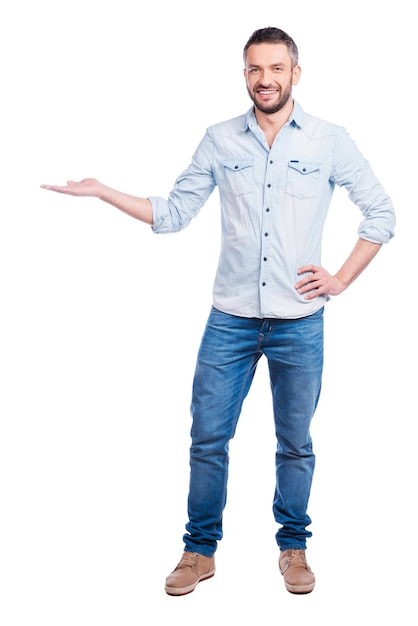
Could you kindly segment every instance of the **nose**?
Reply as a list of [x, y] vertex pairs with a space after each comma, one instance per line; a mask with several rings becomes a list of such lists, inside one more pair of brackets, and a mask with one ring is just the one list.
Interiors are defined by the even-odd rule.
[[269, 84], [273, 82], [274, 82], [274, 75], [273, 73], [270, 69], [266, 68], [267, 69], [262, 69], [260, 72], [260, 82], [263, 84]]

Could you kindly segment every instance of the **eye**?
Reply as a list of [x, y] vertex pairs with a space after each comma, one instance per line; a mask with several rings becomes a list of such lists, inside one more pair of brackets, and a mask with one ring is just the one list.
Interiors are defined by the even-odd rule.
[[255, 74], [259, 72], [259, 68], [251, 68], [249, 71], [250, 74]]

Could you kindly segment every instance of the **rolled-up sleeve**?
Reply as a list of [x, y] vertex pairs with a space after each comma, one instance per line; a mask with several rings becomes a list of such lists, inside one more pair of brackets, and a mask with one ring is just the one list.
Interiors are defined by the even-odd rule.
[[363, 217], [358, 229], [358, 235], [365, 240], [380, 244], [387, 243], [394, 235], [394, 229], [396, 221], [394, 209], [391, 199], [375, 175], [369, 163], [363, 156], [347, 132], [342, 128], [336, 142], [334, 168], [332, 179], [336, 184], [347, 189], [350, 199], [359, 207]]
[[153, 219], [152, 230], [157, 234], [178, 232], [188, 226], [191, 221], [198, 213], [216, 187], [216, 183], [212, 167], [212, 160], [213, 144], [209, 130], [208, 130], [199, 145], [192, 158], [190, 165], [176, 180], [173, 189], [167, 198], [153, 196], [149, 197], [153, 210]]

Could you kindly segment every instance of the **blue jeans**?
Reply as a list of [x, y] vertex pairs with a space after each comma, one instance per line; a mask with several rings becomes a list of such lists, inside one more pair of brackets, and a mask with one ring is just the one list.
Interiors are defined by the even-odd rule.
[[212, 308], [200, 346], [193, 385], [191, 411], [193, 419], [191, 431], [190, 466], [190, 484], [188, 502], [188, 521], [184, 538], [185, 550], [212, 557], [222, 536], [222, 517], [226, 502], [229, 456], [229, 442], [234, 435], [243, 402], [249, 391], [259, 359], [265, 354], [268, 361], [277, 442], [276, 463], [276, 486], [273, 504], [274, 517], [279, 526], [276, 539], [281, 550], [306, 548], [306, 540], [312, 533], [305, 528], [311, 523], [307, 510], [315, 462], [309, 428], [320, 395], [323, 361], [323, 308], [308, 317], [296, 319], [263, 319], [245, 318], [229, 315]]

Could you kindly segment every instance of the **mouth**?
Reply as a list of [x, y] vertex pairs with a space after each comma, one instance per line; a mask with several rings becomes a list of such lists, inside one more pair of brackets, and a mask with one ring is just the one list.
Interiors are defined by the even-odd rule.
[[273, 96], [275, 96], [279, 93], [279, 89], [275, 88], [262, 88], [260, 87], [255, 89], [255, 93], [260, 97], [264, 99], [265, 98], [267, 99]]

